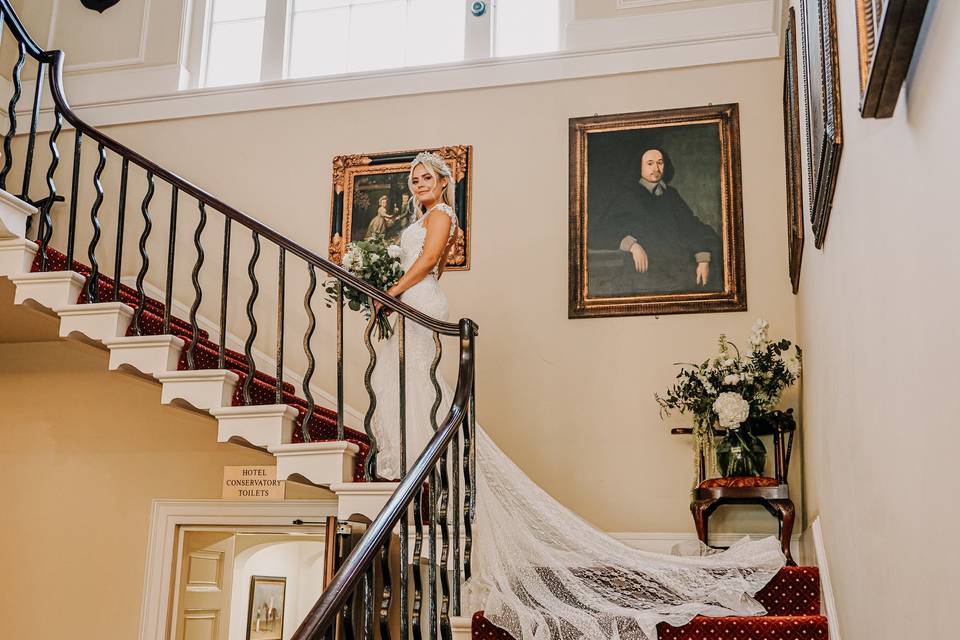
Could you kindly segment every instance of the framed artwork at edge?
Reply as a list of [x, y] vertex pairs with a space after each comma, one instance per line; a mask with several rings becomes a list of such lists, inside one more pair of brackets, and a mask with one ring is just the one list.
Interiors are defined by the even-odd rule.
[[286, 577], [251, 576], [250, 590], [246, 629], [246, 640], [282, 640], [285, 611], [285, 599]]
[[[747, 310], [743, 232], [738, 104], [724, 104], [645, 112], [574, 118], [569, 120], [569, 318], [739, 311]], [[641, 163], [661, 166], [660, 173], [642, 173]]]
[[443, 157], [450, 167], [456, 182], [456, 199], [455, 208], [458, 219], [458, 230], [454, 246], [449, 256], [445, 270], [470, 270], [472, 145], [456, 146], [408, 151], [336, 156], [333, 160], [333, 189], [331, 213], [330, 238], [328, 253], [330, 260], [339, 264], [346, 246], [353, 240], [360, 240], [381, 233], [387, 240], [398, 241], [400, 232], [414, 220], [413, 206], [407, 181], [411, 161], [422, 151], [431, 151]]
[[893, 115], [901, 89], [909, 69], [922, 24], [928, 0], [856, 0], [857, 33], [860, 85], [860, 109], [862, 118], [885, 118]]
[[804, 110], [807, 139], [807, 166], [811, 224], [816, 248], [822, 248], [833, 203], [843, 142], [835, 0], [799, 0], [801, 28], [799, 32], [803, 61], [803, 82], [807, 98]]
[[783, 101], [786, 178], [788, 249], [788, 265], [793, 294], [798, 293], [804, 237], [802, 182], [802, 143], [800, 130], [799, 111], [798, 69], [796, 51], [796, 21], [794, 8], [790, 7], [786, 32]]

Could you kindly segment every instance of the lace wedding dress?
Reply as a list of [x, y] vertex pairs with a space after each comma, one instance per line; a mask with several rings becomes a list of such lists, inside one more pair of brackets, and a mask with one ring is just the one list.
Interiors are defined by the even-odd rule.
[[[696, 616], [763, 615], [764, 609], [753, 597], [786, 563], [778, 541], [772, 537], [756, 541], [742, 540], [724, 552], [694, 556], [673, 556], [635, 550], [601, 532], [552, 498], [531, 480], [494, 444], [478, 424], [476, 434], [477, 508], [471, 578], [464, 587], [464, 611], [484, 610], [488, 619], [519, 640], [595, 639], [600, 640], [655, 640], [657, 624], [663, 621], [679, 627]], [[407, 464], [412, 464], [433, 434], [429, 415], [436, 393], [428, 375], [435, 351], [433, 333], [410, 320], [405, 324], [407, 433]], [[371, 424], [378, 442], [378, 476], [400, 477], [398, 420], [399, 414], [398, 349], [396, 334], [382, 346], [371, 382], [379, 402]], [[401, 295], [402, 301], [440, 320], [448, 317], [447, 298], [438, 286], [436, 270]], [[402, 267], [407, 270], [421, 253], [427, 230], [419, 219], [404, 230], [400, 239]], [[437, 417], [444, 416], [452, 401], [452, 389], [441, 379], [442, 404]], [[455, 233], [456, 218], [449, 206], [438, 205], [453, 221], [450, 234]]]

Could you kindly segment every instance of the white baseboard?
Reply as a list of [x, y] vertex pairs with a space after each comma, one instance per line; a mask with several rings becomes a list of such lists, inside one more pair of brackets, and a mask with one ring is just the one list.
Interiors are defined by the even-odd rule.
[[828, 631], [830, 640], [841, 640], [837, 606], [832, 586], [819, 515], [811, 525], [810, 529], [812, 533], [817, 565], [819, 569], [821, 585], [821, 595], [823, 606], [828, 622]]
[[[608, 532], [608, 535], [633, 548], [641, 550], [659, 553], [670, 554], [674, 546], [680, 543], [693, 541], [697, 539], [695, 533], [661, 532]], [[755, 539], [770, 536], [770, 533], [719, 533], [710, 535], [710, 541], [713, 545], [726, 547], [731, 545], [745, 536]], [[791, 538], [791, 552], [795, 558], [799, 557], [800, 543], [800, 534], [794, 534]]]

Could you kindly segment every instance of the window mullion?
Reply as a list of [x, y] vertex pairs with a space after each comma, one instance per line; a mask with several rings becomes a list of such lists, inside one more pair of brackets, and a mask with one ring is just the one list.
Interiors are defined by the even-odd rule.
[[466, 14], [464, 48], [464, 60], [486, 59], [491, 57], [494, 25], [493, 18], [494, 4], [493, 0], [487, 0], [487, 7], [485, 13], [480, 16], [474, 16], [471, 10], [472, 0], [464, 0], [464, 10]]
[[264, 82], [282, 79], [283, 74], [283, 63], [287, 26], [287, 14], [289, 6], [289, 0], [267, 0], [264, 21], [263, 44], [261, 60], [261, 71], [260, 80]]

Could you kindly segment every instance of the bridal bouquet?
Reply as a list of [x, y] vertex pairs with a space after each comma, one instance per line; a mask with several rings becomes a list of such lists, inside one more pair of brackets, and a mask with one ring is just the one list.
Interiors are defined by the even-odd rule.
[[[351, 242], [347, 247], [341, 262], [344, 269], [377, 288], [386, 290], [398, 282], [404, 272], [400, 264], [401, 249], [397, 244], [389, 244], [382, 236], [375, 236], [369, 239]], [[343, 296], [352, 311], [364, 311], [365, 317], [369, 320], [371, 315], [372, 301], [366, 294], [348, 286], [343, 287]], [[393, 329], [382, 309], [376, 319], [379, 340], [383, 340], [391, 335]], [[328, 307], [336, 303], [339, 280], [329, 279], [323, 283], [328, 297]]]
[[[662, 416], [674, 411], [693, 414], [695, 421], [694, 428], [697, 452], [710, 453], [714, 425], [727, 429], [730, 436], [739, 440], [734, 446], [750, 447], [748, 430], [740, 430], [741, 425], [749, 419], [760, 419], [774, 409], [784, 389], [797, 381], [801, 370], [801, 349], [795, 346], [795, 355], [788, 355], [791, 345], [789, 339], [769, 340], [767, 320], [758, 319], [753, 326], [749, 342], [752, 350], [745, 355], [722, 334], [719, 339], [718, 354], [700, 364], [678, 363], [684, 365], [677, 377], [677, 382], [662, 395], [655, 394]], [[752, 475], [756, 469], [746, 469], [745, 475]], [[720, 469], [726, 475], [726, 471], [745, 471], [741, 468], [736, 470]], [[758, 439], [755, 446], [762, 446]]]

